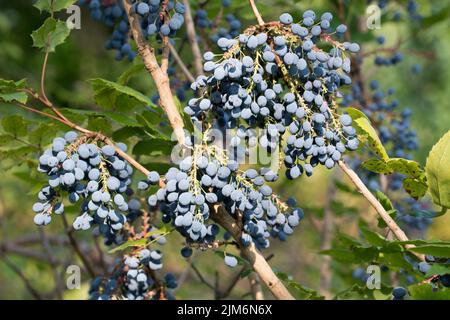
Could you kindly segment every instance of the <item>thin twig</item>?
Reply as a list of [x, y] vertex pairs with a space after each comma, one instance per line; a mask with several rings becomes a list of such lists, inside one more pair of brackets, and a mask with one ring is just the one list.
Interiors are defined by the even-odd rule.
[[163, 37], [163, 45], [162, 54], [161, 65], [161, 69], [167, 76], [167, 72], [169, 64], [169, 56], [171, 52], [169, 47], [170, 45], [169, 38], [167, 37]]
[[6, 257], [3, 257], [3, 260], [8, 267], [15, 273], [16, 273], [23, 282], [25, 286], [32, 296], [37, 300], [43, 300], [43, 298], [38, 291], [34, 288], [18, 266], [17, 266]]
[[189, 0], [182, 0], [185, 7], [185, 18], [186, 32], [193, 56], [193, 65], [197, 76], [203, 74], [202, 56], [201, 52], [197, 38], [197, 34], [195, 30], [195, 27], [191, 12], [190, 3], [189, 5]]
[[195, 265], [196, 264], [191, 264], [192, 269], [193, 269], [200, 281], [210, 288], [213, 289], [214, 289], [214, 285], [213, 285], [208, 281], [207, 281]]
[[190, 82], [194, 82], [195, 80], [194, 76], [192, 74], [187, 67], [180, 57], [176, 49], [169, 43], [169, 48], [172, 56], [177, 64], [180, 68], [183, 73]]
[[91, 276], [93, 279], [96, 275], [96, 274], [93, 268], [84, 254], [79, 247], [78, 243], [73, 234], [73, 229], [69, 227], [67, 220], [67, 219], [64, 213], [61, 214], [66, 234], [68, 235], [70, 243], [76, 253], [83, 263], [83, 264], [88, 272]]
[[[386, 211], [382, 205], [365, 185], [356, 173], [341, 160], [338, 164], [343, 171], [347, 175], [358, 190], [369, 202], [386, 224], [398, 240], [403, 241], [407, 241], [409, 240], [405, 233], [391, 217]], [[416, 255], [419, 259], [424, 260], [424, 255]], [[409, 248], [413, 248], [416, 246], [409, 244], [404, 247]]]

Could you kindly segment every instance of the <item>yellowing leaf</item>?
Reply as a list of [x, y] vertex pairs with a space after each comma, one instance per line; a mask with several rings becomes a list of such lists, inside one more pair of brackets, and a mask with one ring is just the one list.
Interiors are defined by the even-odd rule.
[[433, 147], [428, 156], [425, 170], [428, 181], [429, 189], [433, 199], [433, 202], [438, 205], [446, 208], [450, 208], [450, 131], [448, 131]]

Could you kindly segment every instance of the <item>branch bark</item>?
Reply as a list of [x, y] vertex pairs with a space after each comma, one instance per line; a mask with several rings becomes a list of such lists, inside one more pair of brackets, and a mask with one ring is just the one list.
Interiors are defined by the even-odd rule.
[[145, 67], [151, 75], [155, 83], [160, 99], [161, 106], [167, 115], [170, 123], [173, 129], [177, 139], [180, 145], [184, 145], [185, 140], [184, 125], [183, 120], [178, 110], [171, 91], [169, 79], [166, 73], [160, 68], [153, 49], [146, 41], [142, 33], [139, 20], [132, 12], [132, 5], [130, 0], [124, 0], [123, 4], [127, 14], [132, 34], [138, 48], [138, 51], [144, 63]]
[[[407, 241], [409, 240], [405, 233], [398, 225], [389, 215], [381, 204], [361, 180], [357, 174], [349, 167], [348, 167], [343, 160], [339, 161], [339, 166], [350, 179], [357, 188], [360, 193], [365, 197], [383, 220], [398, 240], [403, 241]], [[419, 259], [424, 260], [424, 256], [419, 254], [415, 254]], [[410, 244], [405, 246], [407, 248], [412, 248], [416, 246]]]
[[243, 255], [268, 288], [277, 299], [286, 300], [293, 300], [295, 299], [286, 288], [279, 278], [275, 274], [270, 266], [258, 250], [253, 243], [246, 247], [242, 243], [240, 240], [242, 231], [235, 220], [231, 216], [223, 207], [216, 205], [211, 215], [212, 219], [225, 228], [233, 237], [238, 243], [241, 251]]

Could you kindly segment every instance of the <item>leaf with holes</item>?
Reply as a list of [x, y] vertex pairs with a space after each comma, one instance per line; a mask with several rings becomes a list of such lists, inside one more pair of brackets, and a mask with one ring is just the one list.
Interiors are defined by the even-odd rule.
[[394, 172], [406, 175], [407, 176], [416, 178], [421, 177], [419, 176], [423, 174], [423, 170], [418, 162], [401, 158], [392, 158], [387, 161], [387, 163], [388, 167]]
[[390, 174], [393, 172], [391, 168], [389, 166], [384, 160], [376, 159], [371, 159], [364, 162], [363, 162], [362, 166], [366, 169], [373, 172], [381, 174]]
[[403, 181], [403, 186], [406, 192], [413, 198], [417, 200], [420, 199], [425, 196], [425, 195], [427, 191], [428, 187], [427, 183], [418, 179], [412, 178], [405, 178]]

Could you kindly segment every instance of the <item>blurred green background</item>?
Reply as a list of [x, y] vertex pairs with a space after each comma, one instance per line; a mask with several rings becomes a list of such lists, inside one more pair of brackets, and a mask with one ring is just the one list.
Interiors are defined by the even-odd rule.
[[[423, 164], [431, 147], [450, 127], [449, 103], [450, 99], [450, 53], [449, 18], [426, 28], [412, 29], [407, 18], [400, 23], [382, 22], [381, 29], [362, 34], [357, 30], [351, 30], [356, 39], [385, 34], [388, 44], [394, 44], [400, 36], [409, 39], [401, 48], [406, 60], [397, 66], [390, 68], [374, 68], [373, 59], [368, 59], [364, 65], [364, 73], [368, 80], [378, 78], [383, 88], [394, 87], [402, 107], [410, 107], [413, 111], [413, 125], [418, 133], [420, 147], [414, 157]], [[109, 30], [100, 24], [92, 21], [87, 11], [82, 10], [82, 29], [72, 32], [69, 40], [50, 56], [46, 80], [46, 92], [60, 107], [77, 108], [96, 108], [91, 87], [87, 80], [98, 77], [114, 81], [119, 75], [130, 67], [130, 62], [116, 62], [112, 53], [103, 49]], [[45, 17], [32, 7], [29, 0], [2, 1], [0, 5], [0, 78], [18, 80], [25, 77], [37, 89], [44, 55], [33, 47], [30, 33], [41, 25]], [[28, 167], [26, 159], [14, 162], [0, 158], [0, 244], [14, 243], [15, 239], [28, 235], [41, 235], [34, 223], [31, 207], [36, 195], [36, 188], [31, 188], [30, 181], [37, 179], [36, 169]], [[318, 254], [321, 244], [320, 225], [321, 215], [305, 209], [306, 219], [285, 244], [275, 240], [265, 255], [274, 254], [270, 262], [274, 268], [292, 275], [295, 280], [311, 288], [318, 289], [320, 282], [320, 268], [324, 258]], [[52, 243], [50, 248], [62, 261], [56, 268], [40, 262], [38, 258], [4, 251], [0, 253], [17, 266], [33, 286], [44, 292], [50, 292], [54, 286], [54, 272], [65, 273], [64, 263], [71, 260], [70, 247], [65, 243]], [[296, 196], [302, 207], [324, 207], [329, 199], [328, 195], [331, 178], [329, 172], [319, 171], [311, 178], [303, 178], [293, 182], [280, 179], [276, 188], [283, 197]], [[274, 20], [282, 13], [288, 11], [298, 16], [308, 8], [321, 13], [327, 11], [336, 12], [332, 1], [258, 0], [260, 11], [267, 21]], [[220, 257], [209, 251], [195, 253], [194, 263], [208, 281], [213, 282], [215, 271], [219, 272], [220, 285], [225, 287], [236, 271], [224, 266]], [[0, 257], [0, 299], [28, 299], [33, 298], [17, 274]], [[173, 233], [164, 249], [165, 270], [180, 275], [188, 265], [178, 252], [183, 239]], [[175, 292], [178, 299], [196, 298], [201, 299], [213, 298], [213, 291], [201, 283], [191, 268], [183, 286]], [[436, 219], [424, 236], [428, 239], [450, 240], [450, 219], [447, 215]], [[359, 208], [361, 217], [371, 225], [376, 225], [375, 215], [362, 199], [337, 192], [336, 197], [348, 205]], [[335, 217], [337, 230], [358, 237], [358, 216], [349, 212]], [[332, 293], [350, 286], [354, 280], [348, 275], [348, 271], [333, 264]], [[244, 26], [254, 23], [252, 13], [246, 2], [233, 0], [233, 6], [228, 10], [241, 18]], [[154, 93], [152, 80], [144, 71], [131, 81], [130, 86], [150, 96]], [[442, 1], [419, 1], [421, 14], [428, 16], [445, 5]], [[63, 238], [61, 221], [57, 217], [45, 231], [47, 235], [58, 235]], [[248, 282], [242, 279], [229, 297], [238, 299], [248, 292]], [[85, 299], [87, 295], [87, 286], [85, 281], [82, 290], [65, 291], [65, 298]], [[41, 241], [25, 246], [33, 254], [45, 255]], [[16, 107], [0, 104], [0, 117], [20, 112]], [[89, 234], [76, 234], [87, 246], [93, 246]], [[411, 70], [414, 63], [422, 66], [422, 72], [415, 76]], [[364, 49], [374, 46], [371, 42], [362, 44]], [[53, 138], [54, 130], [49, 128], [48, 139]], [[423, 52], [432, 52], [431, 58], [423, 56]], [[214, 17], [215, 13], [212, 9], [209, 17]], [[351, 0], [356, 3], [363, 0]]]

